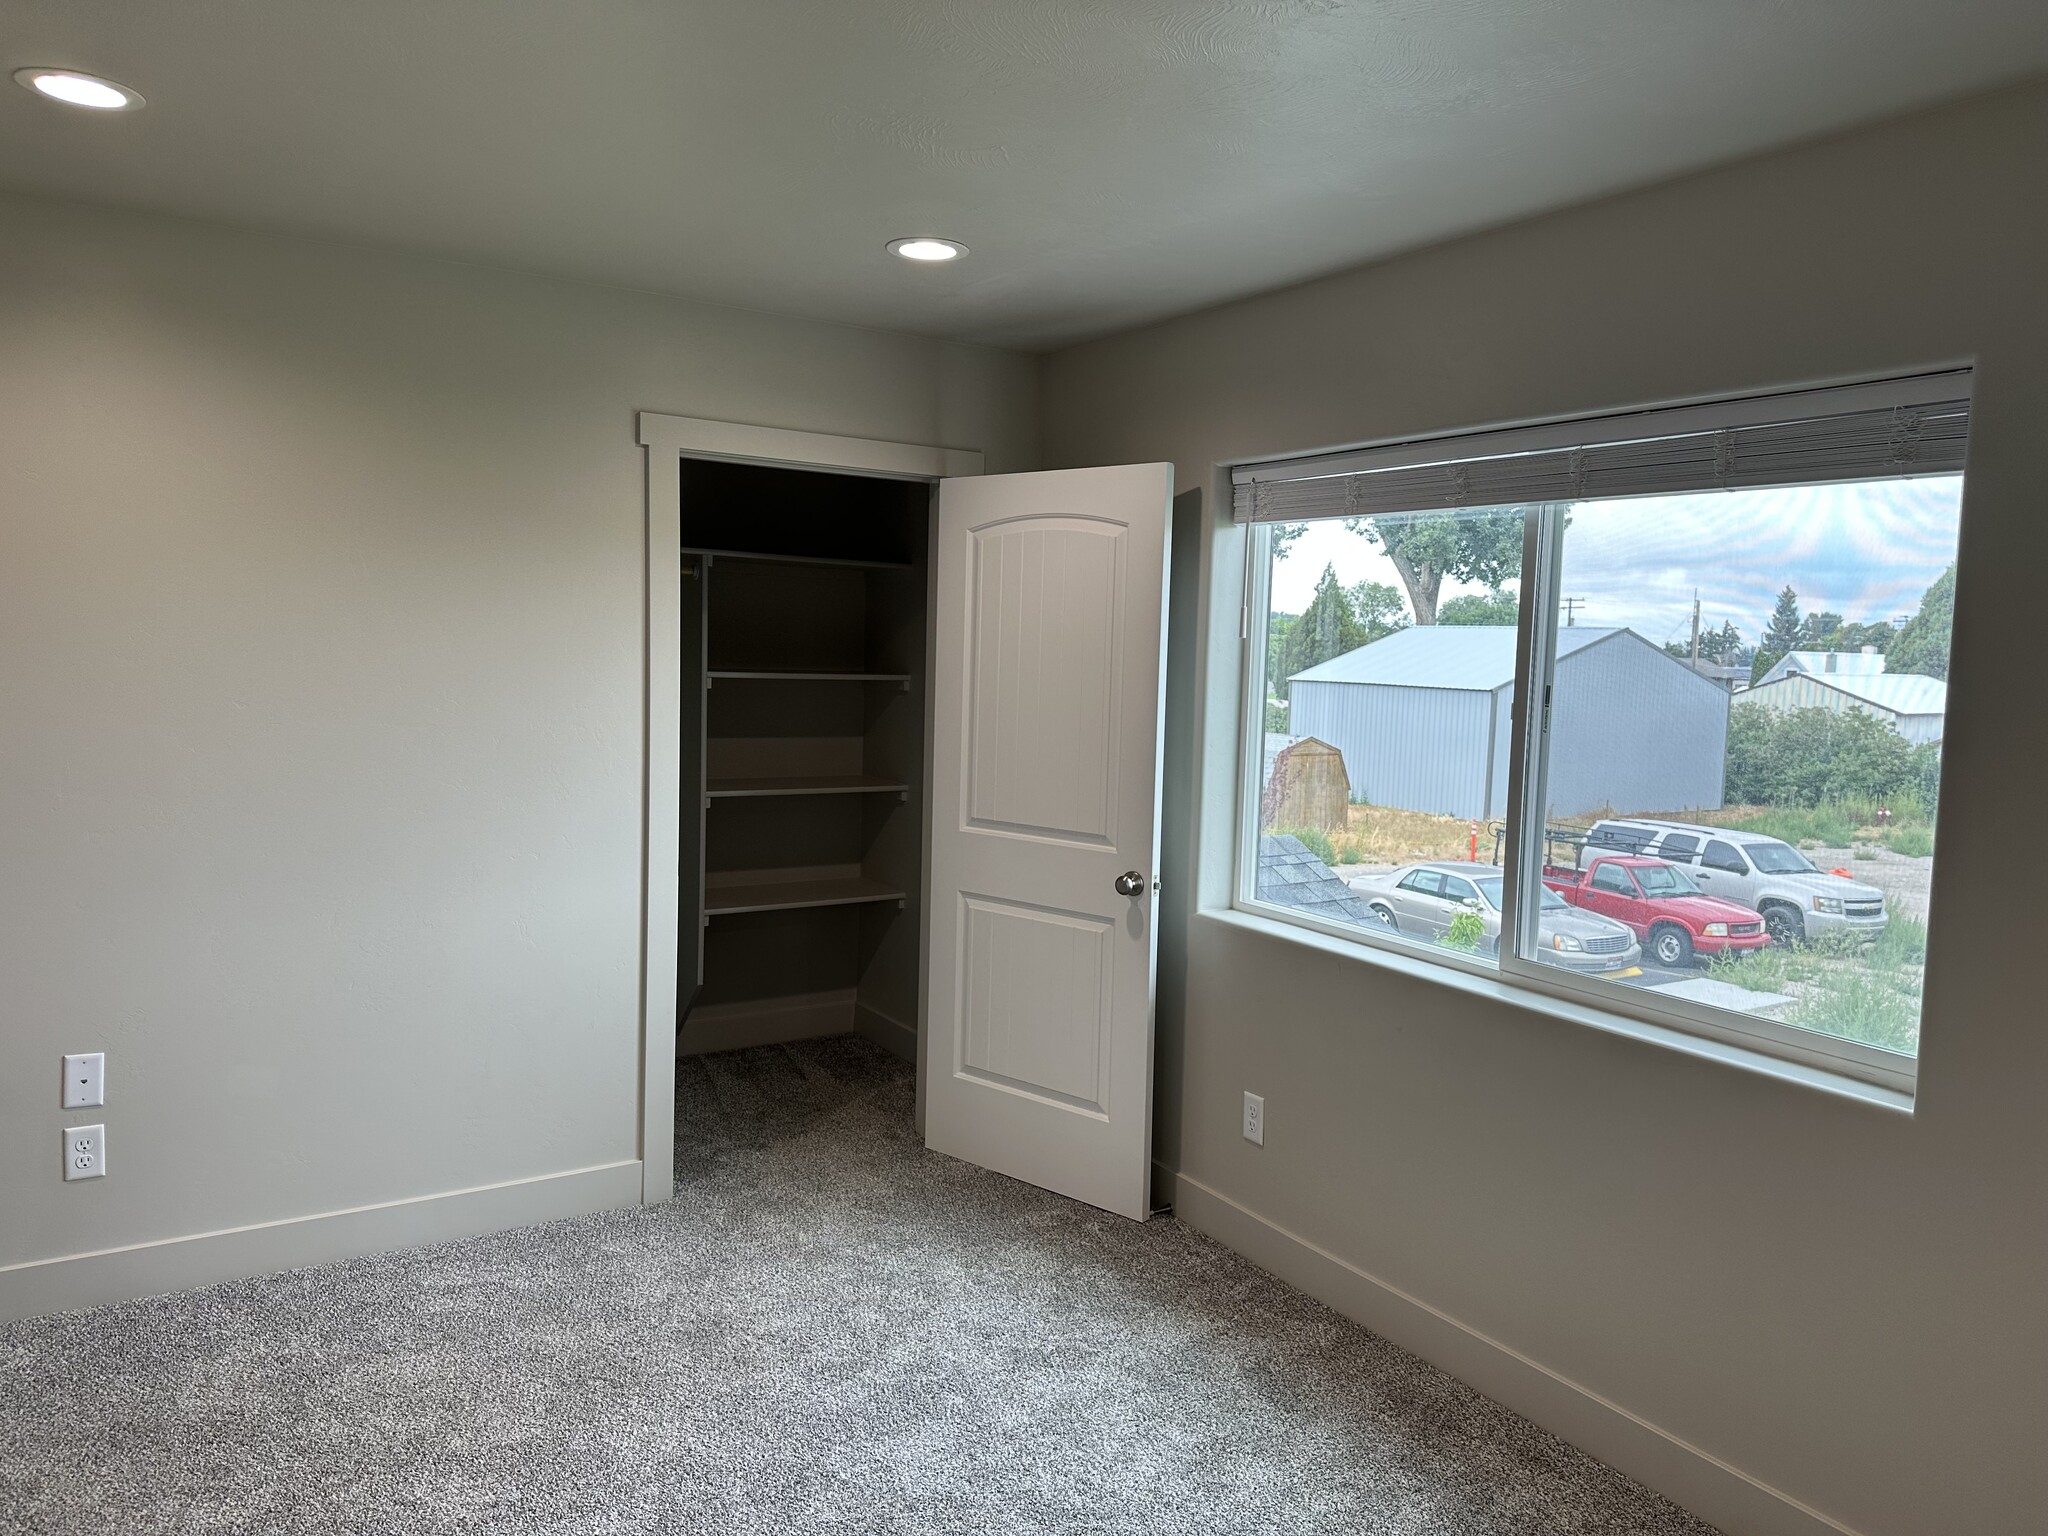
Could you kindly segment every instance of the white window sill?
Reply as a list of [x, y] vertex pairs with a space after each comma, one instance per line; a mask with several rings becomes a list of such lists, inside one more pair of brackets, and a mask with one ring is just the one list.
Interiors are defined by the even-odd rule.
[[1910, 1115], [1914, 1102], [1911, 1094], [1810, 1065], [1537, 991], [1494, 975], [1468, 970], [1233, 908], [1203, 908], [1194, 913], [1195, 923], [1209, 922], [1297, 944], [1373, 969], [1388, 970], [1475, 996], [1771, 1077], [1789, 1083]]

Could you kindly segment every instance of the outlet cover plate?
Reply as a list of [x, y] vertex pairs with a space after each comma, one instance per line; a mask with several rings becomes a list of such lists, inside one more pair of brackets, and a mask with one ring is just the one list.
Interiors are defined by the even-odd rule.
[[62, 1104], [67, 1109], [102, 1106], [105, 1101], [105, 1056], [103, 1052], [65, 1055]]
[[1264, 1119], [1264, 1097], [1246, 1091], [1243, 1097], [1243, 1136], [1255, 1145], [1263, 1145]]
[[104, 1125], [68, 1127], [63, 1131], [64, 1179], [68, 1181], [104, 1177], [106, 1170], [106, 1141]]

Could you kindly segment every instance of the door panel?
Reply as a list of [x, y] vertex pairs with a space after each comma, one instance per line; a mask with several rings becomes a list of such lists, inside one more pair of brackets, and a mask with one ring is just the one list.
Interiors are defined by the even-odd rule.
[[959, 1072], [987, 1082], [1101, 1114], [1107, 1097], [1115, 936], [1113, 924], [1085, 914], [1047, 912], [968, 896], [964, 918]]
[[1048, 837], [1099, 848], [1114, 845], [1121, 667], [1120, 646], [1127, 528], [1112, 523], [1065, 517], [1025, 516], [973, 531], [970, 578], [974, 600], [971, 750], [969, 756], [968, 823], [974, 827]]
[[[926, 1142], [935, 1149], [1138, 1219], [1149, 1213], [1152, 1010], [1165, 561], [1172, 466], [1148, 465], [942, 481], [937, 529], [931, 883], [926, 1090]], [[1131, 895], [1113, 888], [1127, 870], [1141, 876]]]

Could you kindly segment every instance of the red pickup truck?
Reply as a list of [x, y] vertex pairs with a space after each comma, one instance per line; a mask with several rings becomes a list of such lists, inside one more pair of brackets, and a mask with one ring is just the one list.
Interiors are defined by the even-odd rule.
[[1761, 949], [1771, 942], [1757, 911], [1704, 894], [1685, 871], [1661, 859], [1631, 855], [1596, 855], [1579, 868], [1546, 864], [1543, 881], [1571, 904], [1623, 923], [1639, 937], [1646, 952], [1666, 968], [1687, 965], [1696, 953], [1710, 955]]

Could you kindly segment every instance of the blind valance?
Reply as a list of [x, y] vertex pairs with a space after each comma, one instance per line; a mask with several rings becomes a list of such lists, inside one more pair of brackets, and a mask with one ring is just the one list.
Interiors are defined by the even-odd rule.
[[1433, 439], [1237, 468], [1233, 473], [1236, 522], [1293, 522], [1371, 514], [1625, 497], [1962, 473], [1972, 377], [1962, 370], [1915, 378]]

